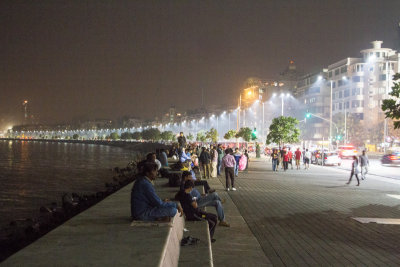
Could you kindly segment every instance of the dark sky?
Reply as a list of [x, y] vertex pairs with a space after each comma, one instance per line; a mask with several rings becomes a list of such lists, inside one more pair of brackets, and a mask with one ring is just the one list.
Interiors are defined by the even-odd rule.
[[372, 40], [384, 40], [384, 47], [399, 49], [400, 0], [299, 0], [191, 1], [187, 0], [167, 1], [98, 1], [29, 1], [1, 0], [0, 8], [0, 122], [6, 123], [21, 114], [21, 104], [24, 99], [29, 99], [32, 113], [43, 121], [50, 122], [70, 121], [75, 118], [116, 118], [124, 115], [133, 116], [154, 117], [156, 112], [165, 111], [171, 104], [181, 109], [196, 108], [201, 105], [201, 88], [205, 89], [205, 105], [233, 103], [245, 79], [249, 77], [272, 78], [285, 69], [290, 59], [295, 60], [298, 70], [305, 73], [321, 68], [346, 57], [358, 57], [361, 49], [369, 48]]

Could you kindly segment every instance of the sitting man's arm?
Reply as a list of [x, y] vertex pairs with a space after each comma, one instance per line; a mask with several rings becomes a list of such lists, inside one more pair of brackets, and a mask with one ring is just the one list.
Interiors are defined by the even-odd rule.
[[177, 206], [175, 202], [164, 202], [159, 198], [154, 189], [154, 187], [149, 184], [150, 185], [146, 185], [146, 196], [152, 206], [159, 207], [173, 207], [177, 208]]

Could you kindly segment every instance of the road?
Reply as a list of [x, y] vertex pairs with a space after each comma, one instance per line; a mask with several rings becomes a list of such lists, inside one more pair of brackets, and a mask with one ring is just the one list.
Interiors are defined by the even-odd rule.
[[[249, 171], [240, 173], [236, 180], [237, 191], [227, 192], [261, 246], [263, 251], [273, 266], [398, 266], [400, 261], [400, 225], [369, 223], [361, 223], [354, 218], [394, 218], [393, 222], [400, 222], [400, 180], [371, 175], [357, 187], [354, 180], [350, 185], [346, 185], [349, 174], [347, 160], [342, 168], [312, 165], [309, 170], [290, 170], [286, 172], [280, 171], [276, 173], [271, 171], [271, 163], [264, 159], [251, 159]], [[398, 177], [397, 173], [387, 170], [391, 177]], [[235, 227], [231, 227], [232, 236], [236, 235]], [[375, 164], [371, 164], [371, 172], [375, 172]], [[224, 184], [224, 177], [219, 177], [220, 181]]]
[[[399, 179], [400, 181], [400, 167], [392, 166], [382, 166], [380, 160], [378, 159], [370, 159], [369, 174], [377, 176], [390, 178], [395, 179]], [[352, 160], [348, 159], [343, 159], [342, 162], [341, 166], [337, 167], [336, 165], [334, 168], [347, 170], [350, 171], [352, 163]], [[323, 166], [327, 168], [331, 168], [334, 166]]]

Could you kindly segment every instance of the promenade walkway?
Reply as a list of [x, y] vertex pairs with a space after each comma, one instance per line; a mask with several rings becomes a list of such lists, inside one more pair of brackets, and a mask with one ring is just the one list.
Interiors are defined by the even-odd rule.
[[[291, 170], [274, 173], [271, 170], [271, 163], [264, 159], [252, 159], [249, 170], [240, 174], [236, 181], [238, 191], [228, 193], [230, 197], [261, 246], [265, 255], [274, 266], [400, 266], [400, 225], [382, 224], [371, 223], [365, 224], [358, 222], [354, 217], [381, 218], [391, 218], [400, 219], [399, 200], [396, 196], [400, 197], [399, 192], [400, 186], [397, 181], [377, 179], [371, 175], [357, 187], [355, 181], [350, 185], [345, 185], [349, 176], [349, 172], [328, 167], [311, 166], [310, 170]], [[233, 227], [230, 234], [232, 238], [240, 234]], [[233, 259], [230, 266], [238, 266]], [[253, 257], [248, 257], [249, 267]], [[221, 183], [225, 180], [220, 177]]]

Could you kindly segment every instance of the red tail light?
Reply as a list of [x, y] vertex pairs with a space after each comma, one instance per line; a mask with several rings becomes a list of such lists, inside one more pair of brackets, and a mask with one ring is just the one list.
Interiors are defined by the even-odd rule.
[[327, 160], [327, 157], [324, 157], [325, 160]]
[[388, 159], [392, 160], [396, 160], [398, 158], [396, 156], [392, 155], [388, 157], [390, 158]]

